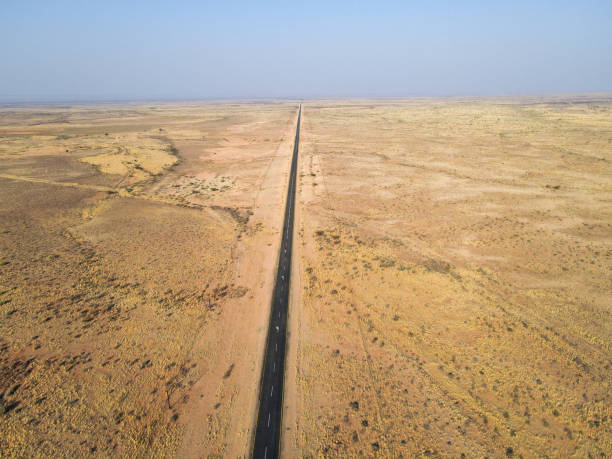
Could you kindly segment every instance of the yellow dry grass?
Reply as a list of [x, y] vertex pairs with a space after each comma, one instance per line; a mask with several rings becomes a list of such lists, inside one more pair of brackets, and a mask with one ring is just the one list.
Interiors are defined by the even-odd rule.
[[[224, 451], [234, 434], [228, 427], [251, 413], [234, 403], [244, 384], [250, 393], [253, 368], [236, 364], [235, 378], [224, 377], [239, 341], [256, 351], [245, 336], [232, 336], [232, 318], [247, 308], [237, 303], [254, 287], [246, 277], [237, 278], [237, 264], [244, 265], [242, 241], [267, 228], [261, 223], [249, 225], [253, 197], [279, 147], [285, 127], [294, 118], [294, 106], [285, 104], [249, 105], [230, 104], [184, 105], [165, 104], [157, 106], [8, 107], [0, 110], [0, 423], [1, 457], [56, 457], [96, 455], [104, 457], [174, 457], [180, 449], [185, 455]], [[186, 431], [203, 441], [191, 450], [183, 444]], [[190, 414], [191, 406], [203, 401], [215, 409]], [[192, 183], [203, 184], [202, 193], [192, 193]], [[224, 147], [225, 138], [242, 146]], [[197, 423], [206, 418], [215, 419], [210, 425]], [[232, 390], [233, 398], [225, 398], [225, 390]]]
[[302, 253], [301, 294], [294, 306], [301, 309], [291, 334], [296, 337], [296, 415], [286, 442], [287, 452], [308, 456], [469, 457], [600, 457], [612, 453], [610, 398], [612, 334], [610, 287], [612, 283], [612, 103], [606, 98], [584, 102], [560, 99], [494, 100], [312, 102], [305, 105], [302, 144], [300, 244]]

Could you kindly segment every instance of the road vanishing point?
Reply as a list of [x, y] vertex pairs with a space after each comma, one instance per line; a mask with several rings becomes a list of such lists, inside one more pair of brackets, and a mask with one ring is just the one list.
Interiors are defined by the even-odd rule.
[[301, 114], [302, 107], [300, 103], [298, 115], [296, 131], [286, 203], [282, 237], [276, 279], [273, 293], [269, 325], [263, 366], [262, 371], [258, 413], [252, 457], [256, 459], [270, 459], [279, 457], [282, 417], [283, 390], [286, 346], [286, 336], [292, 249], [297, 169]]

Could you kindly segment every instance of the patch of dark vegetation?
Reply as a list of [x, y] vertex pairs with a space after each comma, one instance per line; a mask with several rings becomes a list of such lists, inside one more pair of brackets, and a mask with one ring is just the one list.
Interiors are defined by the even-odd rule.
[[230, 377], [234, 368], [235, 364], [233, 363], [232, 363], [226, 372], [223, 377], [223, 379], [226, 379]]
[[231, 291], [229, 296], [232, 298], [240, 298], [245, 296], [249, 289], [245, 287], [237, 287]]
[[3, 415], [8, 413], [13, 410], [19, 405], [19, 401], [7, 402], [1, 398], [0, 401], [0, 415]]
[[452, 267], [449, 263], [440, 260], [430, 259], [424, 263], [425, 268], [429, 271], [437, 272], [443, 274], [447, 274], [451, 271]]
[[379, 264], [380, 267], [383, 268], [390, 268], [395, 266], [396, 264], [396, 262], [392, 259], [389, 258], [385, 259], [380, 259]]
[[429, 272], [436, 272], [441, 274], [450, 275], [457, 280], [461, 280], [461, 276], [455, 272], [453, 266], [449, 263], [442, 261], [443, 260], [428, 259], [424, 264], [425, 269]]
[[214, 210], [222, 211], [230, 215], [241, 227], [245, 228], [249, 221], [250, 217], [253, 213], [250, 208], [245, 209], [234, 207], [220, 206], [214, 205], [210, 208]]

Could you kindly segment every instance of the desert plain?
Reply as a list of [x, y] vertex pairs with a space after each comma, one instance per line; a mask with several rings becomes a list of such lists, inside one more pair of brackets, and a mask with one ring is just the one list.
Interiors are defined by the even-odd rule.
[[289, 456], [316, 457], [608, 457], [612, 452], [611, 417], [612, 270], [612, 105], [609, 97], [482, 99], [324, 102], [305, 104], [303, 114], [297, 246], [302, 250], [295, 256], [300, 275], [294, 277], [290, 346], [292, 370], [288, 375], [290, 399], [284, 444]]
[[239, 455], [248, 450], [257, 397], [259, 370], [267, 323], [268, 293], [271, 289], [283, 208], [296, 115], [295, 104], [212, 104], [9, 107], [0, 110], [0, 388], [2, 395], [0, 450], [7, 457], [57, 457], [94, 455], [104, 457], [189, 457]]
[[[612, 96], [605, 95], [476, 99], [335, 100], [303, 101], [282, 438], [283, 457], [608, 457], [612, 452], [610, 384], [612, 380]], [[5, 457], [248, 457], [254, 428], [260, 375], [297, 114], [296, 101], [97, 104], [0, 106], [0, 450]]]

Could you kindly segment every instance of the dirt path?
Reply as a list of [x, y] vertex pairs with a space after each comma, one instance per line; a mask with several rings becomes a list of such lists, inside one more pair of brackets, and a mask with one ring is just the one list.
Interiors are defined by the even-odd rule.
[[93, 185], [82, 184], [71, 182], [61, 182], [44, 179], [28, 177], [19, 176], [10, 174], [0, 174], [0, 177], [12, 180], [16, 180], [34, 183], [40, 183], [50, 185], [54, 185], [74, 188], [97, 191], [115, 193], [118, 191], [116, 189], [109, 187]]

